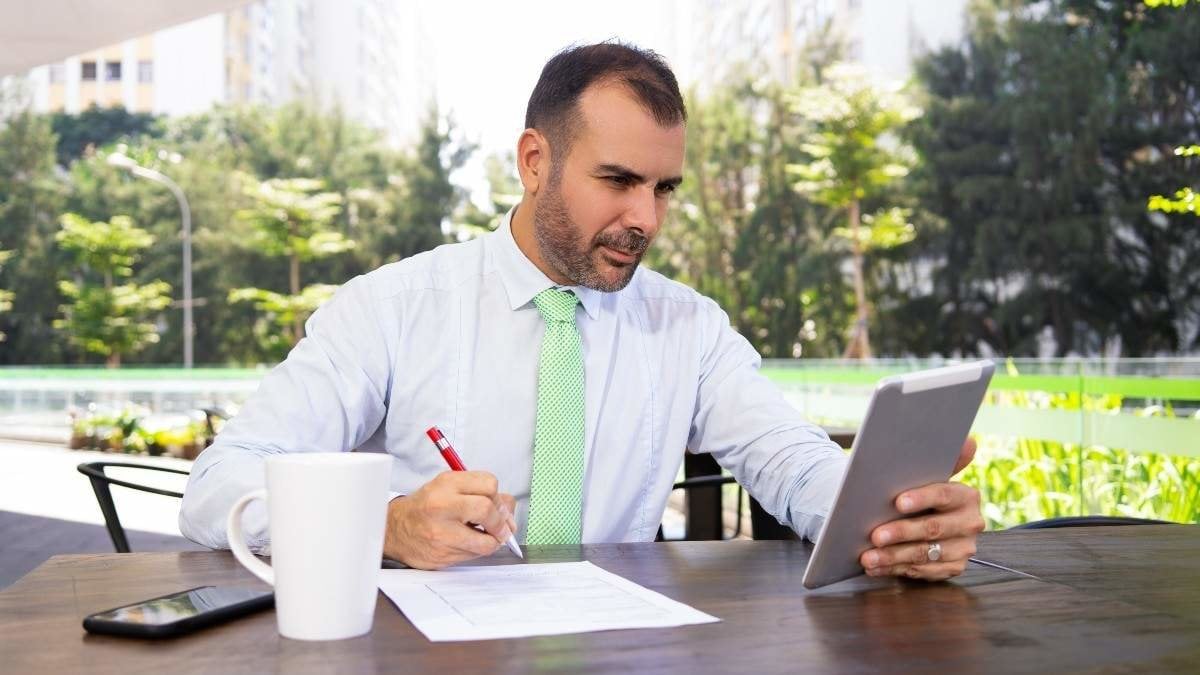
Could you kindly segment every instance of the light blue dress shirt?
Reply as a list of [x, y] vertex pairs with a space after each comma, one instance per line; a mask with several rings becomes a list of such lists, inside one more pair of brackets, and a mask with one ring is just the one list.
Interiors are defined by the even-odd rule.
[[[531, 479], [538, 359], [545, 324], [531, 299], [553, 284], [518, 248], [510, 230], [511, 211], [498, 230], [475, 240], [437, 248], [352, 279], [307, 320], [306, 335], [195, 462], [183, 499], [179, 529], [190, 539], [212, 548], [228, 548], [224, 522], [234, 500], [264, 484], [263, 457], [288, 452], [369, 451], [393, 455], [391, 486], [396, 495], [412, 492], [448, 467], [424, 433], [433, 424], [442, 428], [468, 468], [495, 473], [501, 489], [517, 498], [518, 539], [524, 541]], [[810, 540], [816, 537], [844, 471], [847, 458], [819, 427], [807, 423], [759, 371], [760, 357], [713, 301], [655, 272], [640, 267], [627, 287], [615, 294], [570, 286], [581, 299], [577, 319], [585, 358], [586, 434], [582, 536], [584, 543], [653, 541], [685, 450], [710, 453], [776, 518]], [[256, 501], [244, 516], [249, 543], [260, 552], [270, 546], [264, 507]]]

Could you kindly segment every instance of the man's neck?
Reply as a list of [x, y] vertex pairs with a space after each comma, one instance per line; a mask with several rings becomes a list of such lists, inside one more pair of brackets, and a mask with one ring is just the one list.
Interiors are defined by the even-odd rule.
[[529, 260], [552, 281], [557, 284], [570, 285], [571, 282], [556, 274], [541, 257], [539, 248], [534, 233], [533, 215], [535, 206], [526, 194], [516, 208], [510, 222], [510, 230], [519, 249], [525, 256]]

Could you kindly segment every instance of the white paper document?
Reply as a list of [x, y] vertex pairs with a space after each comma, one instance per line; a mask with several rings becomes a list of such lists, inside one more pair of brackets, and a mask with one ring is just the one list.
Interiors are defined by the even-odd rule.
[[385, 569], [381, 573], [380, 588], [430, 641], [478, 640], [562, 634], [630, 628], [667, 627], [716, 622], [720, 620], [662, 595], [587, 562], [449, 568], [441, 571]]

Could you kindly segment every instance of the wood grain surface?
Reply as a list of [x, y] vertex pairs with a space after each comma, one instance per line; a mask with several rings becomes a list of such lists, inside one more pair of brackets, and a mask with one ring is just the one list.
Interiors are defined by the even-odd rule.
[[[279, 638], [270, 611], [175, 640], [151, 641], [86, 635], [79, 624], [88, 613], [199, 585], [261, 585], [226, 552], [145, 553], [55, 556], [0, 594], [0, 671], [5, 673], [62, 672], [114, 673], [477, 672], [875, 672], [1059, 672], [1101, 670], [1194, 673], [1200, 656], [1200, 526], [1145, 526], [982, 534], [979, 556], [1041, 577], [1035, 580], [974, 566], [954, 583], [930, 584], [859, 578], [814, 591], [804, 590], [800, 582], [811, 547], [805, 543], [782, 541], [689, 542], [530, 548], [531, 563], [584, 559], [723, 620], [709, 625], [465, 643], [430, 643], [381, 595], [373, 630], [368, 636], [339, 642], [307, 643]], [[504, 551], [482, 564], [511, 564], [516, 559]]]

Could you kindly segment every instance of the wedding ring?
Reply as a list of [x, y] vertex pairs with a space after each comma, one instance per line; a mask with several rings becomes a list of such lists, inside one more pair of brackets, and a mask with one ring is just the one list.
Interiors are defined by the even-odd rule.
[[942, 556], [942, 548], [940, 543], [936, 542], [929, 542], [927, 549], [927, 559], [930, 561], [935, 562], [940, 560]]

